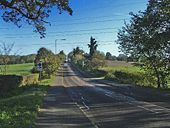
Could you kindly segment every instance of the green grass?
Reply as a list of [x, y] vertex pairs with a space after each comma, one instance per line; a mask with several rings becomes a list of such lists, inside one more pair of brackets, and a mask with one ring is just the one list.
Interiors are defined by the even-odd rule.
[[124, 71], [132, 73], [135, 72], [143, 72], [139, 67], [131, 66], [109, 66], [105, 67], [99, 69], [102, 70], [109, 72], [120, 71]]
[[0, 128], [34, 128], [35, 126], [35, 120], [37, 116], [39, 109], [42, 105], [43, 97], [47, 94], [47, 90], [52, 81], [56, 78], [55, 77], [51, 77], [53, 78], [46, 80], [42, 80], [39, 84], [30, 86], [21, 87], [17, 90], [15, 91], [19, 93], [7, 98], [0, 99]]
[[124, 61], [106, 61], [106, 66], [102, 68], [98, 69], [100, 70], [107, 71], [105, 72], [112, 73], [116, 71], [123, 71], [131, 73], [141, 72], [145, 72], [139, 68], [141, 67], [138, 67], [134, 66], [130, 63], [128, 63]]
[[[152, 79], [151, 78], [147, 78], [147, 75], [145, 80], [145, 78], [143, 78], [145, 74], [145, 71], [140, 68], [141, 67], [134, 66], [131, 64], [126, 62], [116, 61], [108, 61], [107, 64], [108, 65], [104, 67], [99, 69], [100, 70], [105, 71], [107, 72], [107, 76], [106, 74], [105, 79], [113, 80], [113, 81], [121, 83], [136, 84], [141, 85], [150, 86], [149, 83]], [[118, 71], [123, 72], [118, 75], [120, 76], [115, 76], [115, 72]], [[170, 88], [170, 78], [169, 76], [168, 84], [168, 88]]]
[[[33, 68], [34, 64], [32, 63], [28, 63], [26, 64], [18, 64], [8, 65], [7, 74], [23, 75], [27, 75], [31, 74], [31, 69]], [[0, 68], [3, 68], [3, 65], [0, 65]], [[0, 72], [1, 75], [3, 73], [1, 72]]]

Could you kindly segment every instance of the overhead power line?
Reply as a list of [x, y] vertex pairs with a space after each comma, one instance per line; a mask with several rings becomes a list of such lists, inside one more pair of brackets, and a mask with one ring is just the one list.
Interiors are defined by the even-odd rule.
[[[71, 36], [80, 36], [87, 35], [91, 35], [96, 34], [94, 35], [99, 34], [112, 34], [115, 32], [111, 31], [113, 32], [110, 31], [108, 32], [100, 32], [88, 33], [84, 33], [78, 34], [80, 33], [69, 34], [65, 34], [61, 35], [63, 34], [59, 35], [54, 35], [56, 34], [52, 35], [48, 35], [48, 37], [53, 37], [64, 36], [62, 37]], [[7, 36], [4, 38], [25, 38], [36, 37], [40, 37], [38, 36], [34, 36], [28, 35], [26, 36], [16, 36], [18, 37], [14, 36]]]
[[[112, 19], [98, 20], [94, 21], [80, 22], [69, 23], [57, 24], [52, 24], [53, 27], [57, 26], [58, 27], [64, 26], [75, 25], [88, 24], [100, 23], [104, 23], [109, 22], [116, 21], [129, 20], [131, 18], [120, 18], [116, 19]], [[21, 27], [21, 29], [31, 29], [31, 27]], [[3, 29], [10, 29], [8, 28], [0, 28]]]
[[108, 2], [108, 5], [98, 7], [90, 8], [84, 8], [81, 10], [94, 10], [92, 11], [97, 10], [98, 10], [106, 8], [110, 8], [111, 7], [115, 9], [118, 8], [131, 5], [145, 4], [148, 4], [145, 2], [142, 1], [138, 2], [131, 2], [120, 4], [113, 4], [110, 2]]
[[[86, 45], [90, 42], [88, 41], [80, 41], [76, 42], [70, 42], [72, 43], [65, 42], [67, 43], [64, 42], [60, 43], [58, 42], [59, 45]], [[43, 46], [47, 45], [45, 46], [54, 45], [54, 43], [39, 43], [37, 44], [30, 44], [26, 45], [28, 44], [24, 45], [19, 45], [18, 43], [18, 46], [23, 46], [24, 47], [31, 46], [35, 45], [33, 46]], [[115, 42], [113, 41], [109, 41], [105, 40], [107, 41], [97, 41], [98, 43], [98, 45], [111, 45]]]
[[[47, 37], [48, 35], [49, 34], [57, 34], [62, 33], [60, 34], [67, 33], [72, 33], [83, 32], [96, 31], [108, 30], [112, 30], [117, 29], [119, 28], [98, 28], [96, 29], [86, 29], [76, 30], [62, 31], [56, 31], [58, 32], [52, 31], [54, 32], [50, 31], [52, 32], [47, 32]], [[26, 36], [31, 35], [32, 37], [33, 33], [26, 33], [24, 34], [4, 34], [0, 36]]]
[[127, 20], [131, 18], [122, 18], [120, 19], [114, 19], [100, 20], [95, 21], [81, 22], [74, 23], [62, 24], [54, 24], [51, 26], [64, 26], [67, 25], [65, 26], [70, 25], [74, 25], [87, 24], [100, 23], [109, 22], [116, 21]]
[[[119, 16], [125, 16], [123, 17], [128, 16], [129, 16], [129, 13], [126, 13], [122, 14], [124, 13], [120, 14], [122, 13], [118, 14], [104, 15], [94, 16], [84, 17], [72, 19], [69, 20], [74, 21], [78, 21], [88, 19], [86, 20], [93, 19], [98, 19], [103, 18], [101, 19], [106, 18], [113, 17], [111, 18]], [[58, 21], [54, 20], [56, 21], [50, 21], [50, 23], [55, 23], [59, 21], [60, 22], [66, 21], [64, 20], [56, 20]]]

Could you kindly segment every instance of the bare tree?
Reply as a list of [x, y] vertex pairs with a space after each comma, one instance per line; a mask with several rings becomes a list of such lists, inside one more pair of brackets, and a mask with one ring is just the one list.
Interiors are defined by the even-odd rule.
[[0, 59], [2, 63], [2, 65], [0, 71], [4, 74], [2, 75], [6, 75], [7, 74], [8, 64], [8, 63], [10, 59], [10, 54], [14, 46], [14, 43], [10, 44], [5, 44], [7, 43], [3, 42], [0, 44]]

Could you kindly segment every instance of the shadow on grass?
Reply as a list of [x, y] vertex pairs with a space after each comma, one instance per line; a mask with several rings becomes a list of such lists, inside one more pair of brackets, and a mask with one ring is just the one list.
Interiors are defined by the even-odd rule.
[[39, 111], [40, 106], [42, 106], [42, 100], [47, 91], [47, 90], [49, 87], [50, 86], [38, 85], [31, 85], [29, 86], [24, 86], [12, 91], [6, 98], [0, 99], [0, 128], [19, 128], [23, 127], [25, 128], [29, 128], [34, 126], [34, 121], [37, 115], [38, 109]]

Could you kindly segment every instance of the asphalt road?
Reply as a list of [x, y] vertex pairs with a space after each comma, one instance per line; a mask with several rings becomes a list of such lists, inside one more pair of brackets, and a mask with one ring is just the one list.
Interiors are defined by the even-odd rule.
[[136, 94], [134, 88], [124, 87], [120, 88], [119, 85], [113, 84], [111, 87], [110, 83], [104, 82], [97, 82], [93, 79], [88, 77], [84, 77], [82, 74], [69, 64], [62, 67], [57, 76], [57, 78], [44, 100], [44, 107], [42, 108], [38, 118], [35, 125], [39, 128], [170, 128], [170, 112], [169, 103], [167, 97], [160, 96], [152, 100], [152, 98], [147, 94], [143, 93], [143, 91], [136, 90]]

